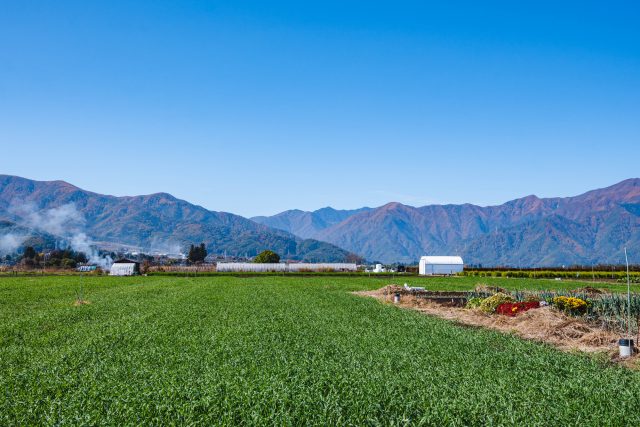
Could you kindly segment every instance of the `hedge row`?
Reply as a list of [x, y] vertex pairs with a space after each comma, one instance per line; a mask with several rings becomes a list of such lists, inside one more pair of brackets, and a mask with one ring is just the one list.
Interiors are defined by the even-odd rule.
[[[626, 278], [626, 272], [618, 271], [587, 271], [578, 272], [572, 271], [540, 270], [541, 271], [528, 271], [511, 270], [507, 271], [465, 271], [460, 275], [474, 277], [498, 277], [521, 278], [529, 278], [552, 279], [556, 278], [571, 279], [580, 279], [584, 280], [593, 279], [612, 279], [617, 280]], [[640, 278], [640, 272], [631, 272], [630, 275], [633, 278]]]

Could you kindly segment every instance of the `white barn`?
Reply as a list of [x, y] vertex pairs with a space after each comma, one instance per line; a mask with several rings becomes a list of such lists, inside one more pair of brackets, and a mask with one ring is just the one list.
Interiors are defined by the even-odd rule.
[[421, 256], [419, 264], [419, 275], [452, 275], [463, 271], [464, 264], [462, 258], [459, 256]]

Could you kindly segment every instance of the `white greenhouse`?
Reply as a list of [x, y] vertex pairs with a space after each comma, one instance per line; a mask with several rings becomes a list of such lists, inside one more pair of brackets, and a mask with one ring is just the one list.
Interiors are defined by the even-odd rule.
[[244, 262], [246, 263], [239, 262], [235, 263], [231, 262], [227, 263], [218, 262], [216, 266], [216, 271], [221, 272], [283, 272], [287, 271], [287, 264], [281, 263], [256, 263]]
[[357, 265], [354, 263], [288, 263], [288, 271], [293, 272], [301, 272], [310, 271], [321, 272], [325, 271], [342, 272], [352, 272], [357, 271]]
[[229, 263], [217, 262], [216, 271], [221, 272], [295, 272], [318, 271], [357, 271], [357, 267], [355, 263], [249, 263]]
[[140, 272], [139, 265], [137, 262], [124, 259], [113, 262], [111, 267], [109, 271], [109, 275], [114, 276], [129, 276], [137, 274]]
[[419, 275], [452, 275], [463, 271], [464, 264], [462, 258], [459, 256], [421, 256], [419, 264]]

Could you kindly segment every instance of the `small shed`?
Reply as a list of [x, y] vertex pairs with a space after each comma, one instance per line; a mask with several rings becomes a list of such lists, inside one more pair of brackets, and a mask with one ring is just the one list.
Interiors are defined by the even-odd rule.
[[464, 265], [462, 258], [459, 256], [421, 256], [419, 264], [419, 275], [452, 275], [463, 271]]
[[138, 262], [126, 259], [119, 259], [113, 263], [110, 270], [109, 275], [114, 276], [128, 276], [135, 275], [140, 273], [140, 265]]

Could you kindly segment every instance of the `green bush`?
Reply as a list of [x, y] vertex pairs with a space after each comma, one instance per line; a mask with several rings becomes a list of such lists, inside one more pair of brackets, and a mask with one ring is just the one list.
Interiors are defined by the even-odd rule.
[[255, 263], [279, 263], [280, 261], [280, 256], [276, 253], [270, 250], [265, 250], [256, 256], [253, 261]]
[[62, 258], [61, 264], [63, 268], [74, 268], [77, 266], [77, 262], [73, 259], [68, 258], [64, 258], [63, 260]]
[[477, 297], [472, 297], [474, 298], [470, 298], [465, 306], [465, 308], [469, 309], [473, 309], [478, 308], [480, 307], [485, 298]]
[[537, 295], [533, 294], [529, 294], [525, 296], [523, 300], [525, 302], [540, 302], [541, 300], [541, 298]]
[[499, 305], [508, 302], [515, 302], [515, 300], [512, 296], [499, 292], [492, 296], [485, 299], [481, 302], [480, 306], [480, 310], [487, 313], [494, 313]]

